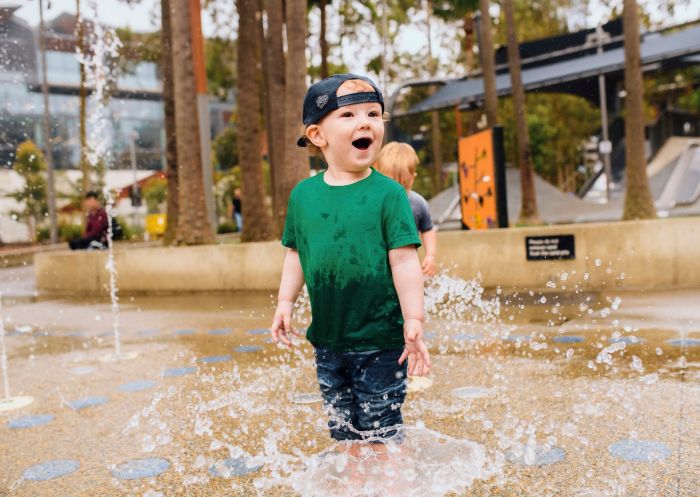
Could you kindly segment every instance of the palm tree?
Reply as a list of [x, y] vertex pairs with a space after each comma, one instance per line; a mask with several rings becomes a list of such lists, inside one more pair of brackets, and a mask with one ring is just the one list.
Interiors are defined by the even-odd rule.
[[214, 242], [214, 234], [208, 218], [204, 192], [203, 169], [200, 152], [200, 139], [195, 76], [193, 70], [193, 55], [190, 4], [189, 0], [170, 0], [170, 8], [172, 33], [173, 69], [178, 179], [181, 186], [179, 190], [177, 225], [175, 235], [176, 243], [189, 245], [210, 243]]
[[305, 50], [306, 46], [306, 0], [286, 0], [286, 19], [287, 53], [285, 69], [285, 162], [286, 174], [280, 180], [280, 211], [284, 209], [285, 216], [288, 198], [293, 187], [301, 180], [309, 176], [309, 161], [305, 150], [295, 146], [299, 134], [302, 121], [302, 104], [306, 89], [306, 73], [307, 64]]
[[285, 85], [285, 60], [283, 46], [283, 0], [263, 0], [267, 15], [267, 30], [262, 52], [265, 77], [266, 97], [266, 119], [271, 177], [273, 205], [273, 223], [276, 234], [281, 233], [284, 225], [287, 205], [282, 186], [286, 175], [285, 160]]
[[496, 80], [492, 22], [489, 12], [489, 0], [479, 0], [479, 7], [481, 11], [479, 35], [479, 40], [482, 70], [484, 85], [484, 109], [487, 119], [488, 128], [497, 125], [497, 101]]
[[534, 178], [531, 153], [528, 130], [526, 120], [526, 109], [525, 94], [521, 74], [520, 60], [515, 21], [514, 21], [512, 0], [504, 0], [502, 4], [504, 9], [506, 23], [508, 60], [511, 81], [516, 127], [517, 157], [520, 169], [522, 200], [519, 223], [524, 224], [540, 224], [534, 184]]
[[247, 0], [236, 0], [239, 21], [237, 49], [238, 50], [237, 63], [238, 84], [237, 93], [238, 115], [238, 151], [242, 180], [242, 199], [244, 224], [242, 236], [242, 241], [259, 241], [271, 239], [272, 234], [271, 218], [265, 202], [265, 192], [262, 172], [260, 111], [261, 107], [258, 65], [260, 58], [259, 29], [256, 17], [258, 13], [258, 3]]
[[170, 11], [170, 0], [161, 0], [161, 59], [162, 93], [164, 108], [165, 148], [167, 187], [167, 203], [166, 207], [167, 217], [166, 230], [164, 236], [164, 244], [169, 245], [175, 241], [178, 218], [178, 200], [179, 196], [175, 112], [173, 73], [172, 31]]
[[319, 40], [321, 56], [321, 64], [320, 73], [322, 80], [330, 76], [329, 71], [328, 60], [329, 48], [327, 38], [327, 16], [326, 7], [328, 3], [328, 0], [309, 0], [309, 6], [318, 6], [320, 13], [320, 27]]
[[625, 88], [627, 93], [625, 104], [626, 111], [625, 126], [626, 190], [623, 220], [635, 219], [656, 218], [656, 213], [646, 171], [646, 162], [644, 154], [644, 127], [643, 104], [643, 91], [640, 54], [639, 31], [639, 19], [636, 0], [624, 0], [623, 22], [625, 57]]
[[[433, 168], [432, 177], [433, 195], [437, 195], [442, 189], [442, 137], [440, 127], [440, 118], [438, 110], [431, 112], [431, 141], [432, 163]], [[427, 0], [427, 14], [426, 21], [428, 50], [430, 73], [434, 77], [437, 71], [438, 64], [433, 54], [432, 45], [431, 19], [434, 12], [434, 6], [432, 0]], [[441, 86], [435, 84], [434, 91], [437, 91]]]

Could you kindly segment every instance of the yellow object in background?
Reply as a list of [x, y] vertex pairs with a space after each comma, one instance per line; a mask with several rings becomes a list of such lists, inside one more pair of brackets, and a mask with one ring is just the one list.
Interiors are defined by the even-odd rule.
[[151, 236], [162, 236], [165, 231], [167, 222], [167, 218], [166, 214], [148, 214], [145, 219], [145, 229], [147, 233]]

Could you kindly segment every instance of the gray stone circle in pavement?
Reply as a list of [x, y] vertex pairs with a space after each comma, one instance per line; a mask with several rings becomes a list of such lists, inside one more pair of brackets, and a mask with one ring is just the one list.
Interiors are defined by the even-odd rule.
[[556, 343], [580, 343], [584, 341], [584, 337], [576, 335], [562, 335], [558, 336], [552, 337], [552, 341]]
[[73, 460], [55, 460], [53, 461], [48, 461], [28, 468], [23, 472], [22, 477], [23, 479], [33, 481], [45, 481], [57, 478], [73, 473], [80, 467], [80, 462]]
[[643, 343], [643, 339], [633, 336], [621, 336], [623, 337], [611, 338], [607, 341], [612, 344], [617, 343], [623, 343], [631, 345], [635, 344], [639, 344]]
[[690, 347], [700, 346], [700, 339], [690, 338], [682, 338], [678, 339], [673, 339], [667, 340], [668, 344], [681, 347], [685, 346]]
[[8, 427], [12, 429], [21, 429], [30, 428], [46, 424], [54, 420], [56, 418], [52, 415], [48, 414], [43, 414], [39, 415], [33, 415], [27, 416], [13, 420], [8, 422]]
[[165, 369], [163, 373], [163, 377], [180, 377], [194, 372], [198, 369], [195, 367], [177, 367], [175, 368], [171, 368]]
[[270, 333], [269, 329], [258, 328], [260, 329], [252, 329], [247, 331], [246, 333], [250, 335], [265, 335]]
[[562, 462], [565, 458], [566, 453], [561, 447], [553, 447], [549, 448], [545, 447], [536, 447], [533, 460], [528, 460], [523, 453], [523, 455], [516, 456], [512, 453], [507, 453], [507, 458], [510, 462], [527, 466], [543, 466]]
[[209, 472], [212, 476], [224, 478], [237, 477], [245, 475], [259, 470], [263, 465], [248, 465], [247, 461], [243, 458], [230, 458], [223, 460], [217, 461], [214, 465], [209, 468]]
[[172, 333], [176, 336], [181, 336], [192, 335], [196, 332], [194, 330], [190, 329], [179, 329], [177, 330], [176, 330]]
[[209, 364], [214, 363], [230, 361], [232, 356], [228, 355], [219, 355], [217, 356], [212, 356], [204, 357], [199, 359], [200, 362]]
[[68, 404], [71, 408], [75, 410], [79, 410], [90, 407], [95, 407], [106, 403], [110, 400], [106, 397], [102, 396], [92, 396], [79, 399], [73, 401]]
[[157, 384], [153, 381], [149, 380], [136, 380], [119, 385], [118, 390], [124, 392], [138, 392], [152, 388]]
[[610, 454], [614, 456], [628, 461], [641, 462], [654, 462], [662, 460], [670, 456], [672, 451], [664, 444], [658, 441], [644, 440], [624, 439], [610, 445], [608, 449]]
[[169, 469], [170, 464], [167, 460], [158, 458], [147, 458], [145, 459], [132, 460], [121, 464], [115, 467], [112, 471], [112, 475], [116, 478], [127, 480], [131, 480], [154, 477], [158, 476]]
[[234, 349], [235, 352], [242, 353], [252, 353], [261, 351], [264, 349], [260, 346], [256, 345], [240, 345]]
[[224, 328], [220, 329], [213, 329], [208, 332], [209, 335], [226, 335], [232, 332], [233, 331], [229, 328]]

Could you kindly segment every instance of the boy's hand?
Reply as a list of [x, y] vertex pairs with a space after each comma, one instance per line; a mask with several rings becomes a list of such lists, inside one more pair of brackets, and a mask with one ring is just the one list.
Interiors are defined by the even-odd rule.
[[398, 362], [401, 364], [408, 358], [408, 375], [411, 376], [415, 375], [420, 376], [426, 375], [430, 369], [430, 361], [429, 352], [422, 338], [423, 334], [423, 329], [422, 322], [416, 319], [406, 319], [404, 325], [404, 330], [405, 348]]
[[270, 329], [273, 340], [277, 343], [281, 342], [291, 348], [292, 343], [288, 335], [288, 333], [298, 337], [300, 336], [299, 332], [292, 327], [291, 323], [293, 312], [294, 302], [286, 301], [280, 301], [275, 312], [271, 328]]
[[435, 275], [437, 270], [437, 265], [435, 259], [435, 257], [431, 255], [426, 255], [423, 260], [421, 266], [422, 273], [427, 277], [431, 277]]

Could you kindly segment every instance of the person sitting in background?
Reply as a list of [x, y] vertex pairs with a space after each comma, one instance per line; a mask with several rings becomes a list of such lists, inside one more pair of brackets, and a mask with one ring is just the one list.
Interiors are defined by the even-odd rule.
[[84, 207], [88, 214], [83, 236], [79, 238], [69, 241], [69, 245], [72, 250], [83, 249], [104, 249], [107, 245], [108, 220], [107, 213], [100, 203], [98, 193], [94, 191], [90, 191], [85, 194], [83, 203]]
[[234, 191], [232, 202], [232, 208], [233, 216], [235, 220], [237, 227], [237, 231], [241, 232], [243, 227], [242, 210], [241, 189], [237, 187]]
[[411, 189], [415, 180], [417, 167], [419, 163], [419, 158], [411, 145], [397, 142], [390, 142], [381, 149], [376, 165], [377, 170], [381, 173], [398, 182], [406, 189], [416, 225], [425, 250], [425, 256], [422, 262], [421, 267], [423, 274], [428, 277], [434, 276], [436, 272], [437, 231], [432, 222], [427, 201], [419, 194]]

